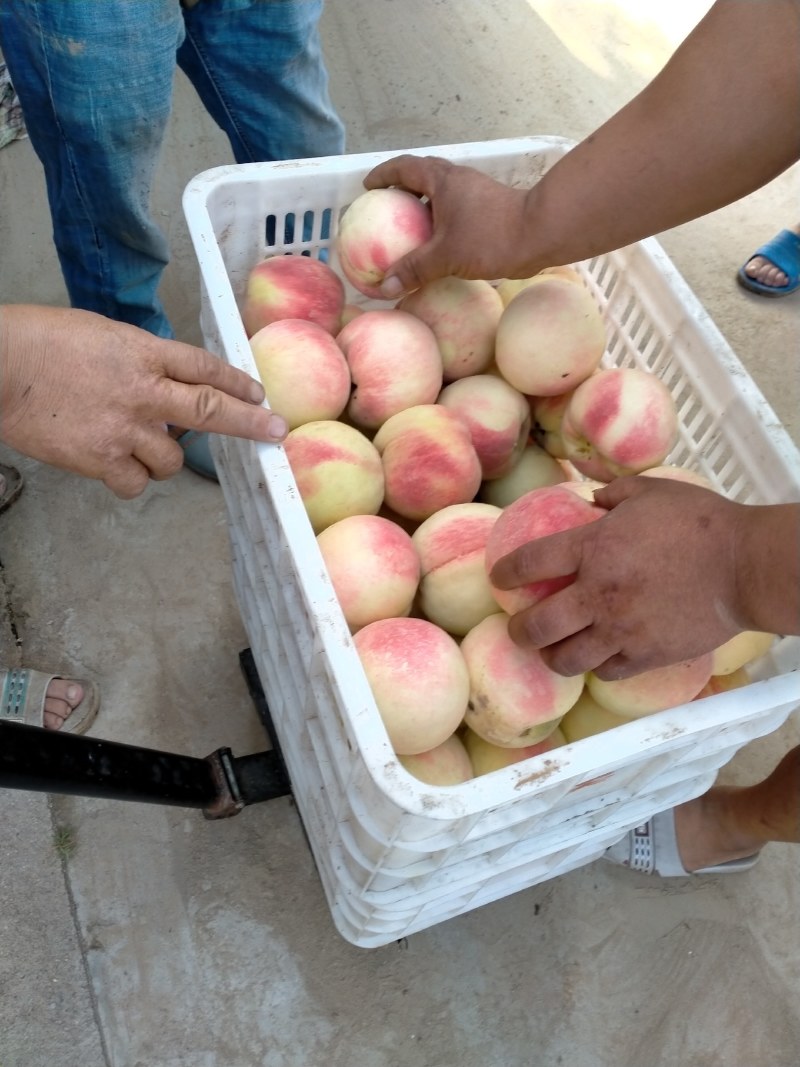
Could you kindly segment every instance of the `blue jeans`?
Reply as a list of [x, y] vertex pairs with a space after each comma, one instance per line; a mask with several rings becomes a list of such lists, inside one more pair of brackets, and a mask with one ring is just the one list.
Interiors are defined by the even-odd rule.
[[237, 163], [337, 154], [344, 150], [343, 127], [331, 104], [318, 30], [323, 0], [201, 0], [184, 8], [178, 0], [0, 0], [0, 45], [22, 107], [31, 142], [44, 167], [55, 242], [72, 306], [89, 309], [169, 338], [173, 334], [156, 291], [169, 255], [167, 242], [150, 215], [149, 202], [154, 173], [170, 110], [176, 61], [190, 79], [208, 112], [229, 138]]

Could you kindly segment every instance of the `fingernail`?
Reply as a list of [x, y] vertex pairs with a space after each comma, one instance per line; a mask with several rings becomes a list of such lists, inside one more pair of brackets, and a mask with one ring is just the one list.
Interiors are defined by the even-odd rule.
[[288, 426], [284, 418], [276, 414], [270, 416], [268, 427], [270, 436], [278, 440], [282, 440], [286, 435], [288, 431]]
[[386, 277], [381, 285], [381, 293], [388, 299], [394, 299], [403, 293], [403, 287], [401, 281], [395, 276]]
[[263, 402], [265, 395], [262, 385], [256, 381], [252, 381], [250, 389], [250, 398], [253, 403], [257, 403], [259, 404]]

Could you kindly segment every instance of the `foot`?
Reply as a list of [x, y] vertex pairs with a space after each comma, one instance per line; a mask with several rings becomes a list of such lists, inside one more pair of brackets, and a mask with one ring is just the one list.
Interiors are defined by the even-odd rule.
[[685, 869], [690, 872], [729, 861], [741, 859], [753, 855], [765, 844], [764, 840], [751, 837], [736, 829], [735, 823], [730, 816], [730, 801], [740, 790], [733, 787], [714, 787], [704, 795], [675, 808], [675, 832], [681, 861]]
[[75, 708], [80, 704], [84, 697], [84, 688], [79, 684], [71, 679], [52, 679], [47, 688], [44, 706], [44, 727], [53, 730], [59, 730]]
[[744, 269], [747, 276], [760, 283], [771, 288], [783, 288], [788, 284], [789, 278], [781, 269], [768, 259], [759, 255], [755, 255], [745, 264]]

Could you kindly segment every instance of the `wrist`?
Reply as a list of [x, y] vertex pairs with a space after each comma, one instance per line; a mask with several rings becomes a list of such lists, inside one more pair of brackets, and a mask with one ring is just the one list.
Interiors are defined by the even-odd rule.
[[736, 535], [736, 558], [737, 620], [744, 629], [783, 634], [800, 634], [800, 504], [759, 506], [742, 505]]

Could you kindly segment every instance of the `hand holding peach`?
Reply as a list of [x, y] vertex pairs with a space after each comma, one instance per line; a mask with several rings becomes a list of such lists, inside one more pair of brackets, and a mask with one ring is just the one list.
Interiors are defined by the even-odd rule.
[[752, 609], [741, 597], [736, 577], [754, 550], [745, 527], [759, 523], [764, 510], [737, 504], [711, 491], [678, 481], [633, 476], [617, 480], [595, 492], [596, 502], [608, 511], [599, 521], [531, 542], [494, 565], [491, 581], [504, 589], [565, 575], [576, 575], [572, 584], [512, 618], [509, 631], [522, 646], [541, 649], [548, 664], [567, 675], [593, 670], [602, 679], [619, 679], [693, 658], [720, 645], [745, 625]]

